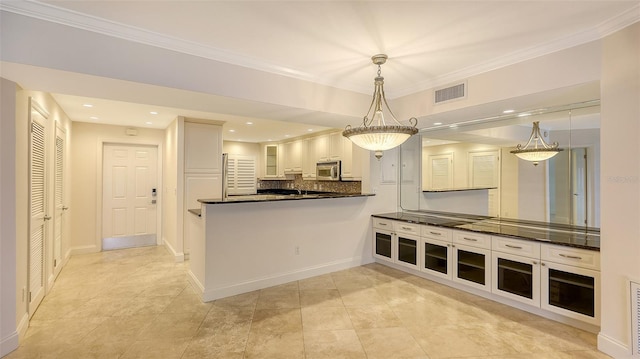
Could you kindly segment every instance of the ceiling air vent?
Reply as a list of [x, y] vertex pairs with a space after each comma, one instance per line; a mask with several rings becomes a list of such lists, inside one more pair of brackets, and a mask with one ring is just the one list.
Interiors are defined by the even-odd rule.
[[466, 98], [466, 82], [455, 84], [456, 85], [449, 86], [435, 90], [434, 95], [434, 103], [437, 104], [456, 99]]

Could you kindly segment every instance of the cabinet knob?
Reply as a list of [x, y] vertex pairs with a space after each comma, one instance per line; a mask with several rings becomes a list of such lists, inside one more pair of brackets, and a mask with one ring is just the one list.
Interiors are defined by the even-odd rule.
[[536, 265], [539, 263], [536, 261], [532, 261], [533, 264]]
[[547, 265], [543, 262], [539, 263], [542, 265], [540, 266], [545, 266]]

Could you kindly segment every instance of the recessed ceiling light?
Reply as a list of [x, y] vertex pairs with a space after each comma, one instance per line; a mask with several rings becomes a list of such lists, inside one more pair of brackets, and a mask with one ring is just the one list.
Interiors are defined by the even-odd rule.
[[235, 130], [233, 129], [231, 129], [227, 131], [234, 133], [232, 132], [235, 132]]
[[249, 122], [251, 121], [245, 123], [248, 125], [253, 125], [253, 122]]
[[150, 111], [150, 114], [152, 115], [156, 115], [159, 113], [155, 111]]
[[507, 114], [515, 112], [516, 111], [511, 109], [509, 110], [505, 110], [504, 109], [503, 114]]
[[274, 140], [271, 139], [266, 140], [270, 142]]
[[148, 125], [150, 125], [154, 123], [150, 121], [146, 121], [148, 122], [144, 122]]
[[439, 125], [442, 125], [442, 122], [436, 122], [432, 124], [437, 126]]
[[95, 116], [91, 116], [90, 119], [94, 120], [98, 120], [99, 118]]
[[457, 126], [457, 124], [452, 124], [448, 126], [451, 128], [456, 128]]
[[313, 129], [309, 129], [306, 131], [310, 132], [313, 132]]
[[284, 137], [289, 137], [292, 135], [286, 134], [285, 133]]
[[516, 116], [520, 117], [524, 117], [529, 116], [532, 114], [528, 113], [521, 113]]
[[88, 104], [83, 104], [83, 107], [91, 108], [94, 106], [91, 104], [86, 103]]

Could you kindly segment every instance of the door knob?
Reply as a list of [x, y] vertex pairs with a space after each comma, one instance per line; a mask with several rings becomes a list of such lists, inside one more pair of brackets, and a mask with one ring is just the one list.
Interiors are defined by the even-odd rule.
[[51, 217], [46, 215], [42, 218], [46, 221], [47, 221], [51, 219]]
[[64, 205], [61, 209], [64, 211], [68, 210], [69, 208], [65, 206]]

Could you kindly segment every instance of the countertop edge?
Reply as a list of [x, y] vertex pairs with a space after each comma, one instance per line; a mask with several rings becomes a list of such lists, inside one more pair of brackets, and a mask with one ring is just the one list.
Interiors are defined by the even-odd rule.
[[[392, 220], [431, 226], [455, 230], [478, 233], [525, 240], [537, 242], [546, 244], [562, 246], [600, 252], [600, 247], [563, 242], [558, 242], [532, 237], [527, 237], [509, 234], [506, 234], [488, 230], [484, 230], [465, 228], [459, 228], [458, 225], [451, 225], [434, 223], [430, 223], [400, 218], [397, 217], [398, 212], [393, 213], [377, 214], [370, 215], [373, 217]], [[412, 214], [416, 217], [430, 217], [427, 215]], [[550, 231], [547, 229], [539, 228], [540, 231]]]
[[371, 194], [363, 193], [355, 194], [345, 193], [337, 193], [333, 194], [327, 194], [307, 196], [303, 195], [273, 195], [273, 198], [258, 199], [254, 198], [253, 199], [247, 198], [246, 200], [240, 199], [225, 200], [221, 199], [198, 199], [198, 202], [205, 204], [221, 204], [244, 203], [274, 202], [287, 201], [312, 200], [343, 198], [354, 198], [376, 196], [372, 192]]

